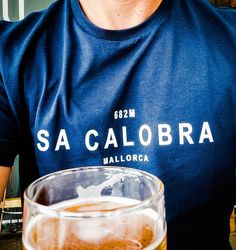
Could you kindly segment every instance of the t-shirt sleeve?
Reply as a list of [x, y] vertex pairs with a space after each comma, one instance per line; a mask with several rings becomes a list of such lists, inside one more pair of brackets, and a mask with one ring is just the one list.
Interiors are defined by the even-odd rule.
[[12, 166], [14, 162], [14, 160], [18, 152], [18, 132], [17, 123], [15, 118], [6, 92], [4, 86], [3, 81], [0, 74], [0, 166]]

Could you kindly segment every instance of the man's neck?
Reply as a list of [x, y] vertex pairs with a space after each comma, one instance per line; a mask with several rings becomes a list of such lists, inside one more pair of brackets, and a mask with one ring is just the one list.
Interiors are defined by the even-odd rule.
[[104, 29], [115, 30], [125, 29], [133, 27], [143, 22], [154, 13], [159, 6], [162, 0], [79, 0], [81, 6], [85, 14], [90, 21], [97, 26]]

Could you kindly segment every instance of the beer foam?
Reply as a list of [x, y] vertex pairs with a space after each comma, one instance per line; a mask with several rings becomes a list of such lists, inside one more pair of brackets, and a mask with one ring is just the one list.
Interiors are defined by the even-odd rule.
[[[24, 244], [27, 250], [33, 250], [34, 241], [32, 233], [35, 229], [39, 232], [37, 236], [42, 237], [38, 240], [44, 242], [46, 241], [48, 246], [52, 246], [56, 242], [59, 249], [62, 249], [68, 239], [68, 235], [73, 235], [73, 237], [79, 239], [84, 242], [91, 243], [97, 243], [102, 242], [108, 239], [120, 240], [127, 239], [133, 244], [131, 249], [138, 250], [140, 249], [151, 250], [155, 249], [165, 237], [166, 231], [163, 231], [163, 224], [157, 212], [150, 208], [130, 214], [120, 214], [109, 217], [101, 218], [79, 218], [77, 219], [65, 218], [55, 221], [48, 221], [50, 216], [44, 215], [37, 215], [36, 217], [32, 218], [27, 228], [23, 238]], [[138, 203], [139, 201], [131, 199], [116, 197], [104, 197], [93, 199], [92, 198], [86, 199], [76, 199], [51, 206], [52, 209], [65, 210], [70, 207], [98, 203], [99, 210], [104, 211], [109, 211], [118, 206], [122, 207]], [[142, 247], [138, 241], [137, 236], [146, 225], [153, 229], [155, 241], [145, 248]], [[87, 210], [91, 212], [95, 210]], [[157, 231], [159, 235], [155, 235]]]
[[104, 238], [108, 236], [111, 232], [104, 223], [103, 223], [97, 219], [95, 219], [91, 220], [78, 222], [73, 223], [70, 229], [73, 234], [78, 238], [79, 238], [84, 241], [89, 242], [98, 242], [102, 240]]

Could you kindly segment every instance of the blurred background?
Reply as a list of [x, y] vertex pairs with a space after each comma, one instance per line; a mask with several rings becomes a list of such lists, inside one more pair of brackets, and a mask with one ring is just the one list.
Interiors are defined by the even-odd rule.
[[55, 0], [28, 0], [0, 0], [0, 19], [2, 19], [8, 21], [14, 21], [22, 19], [30, 13], [32, 12], [41, 10], [47, 8], [51, 3], [55, 1]]
[[[22, 249], [21, 239], [22, 221], [22, 209], [21, 204], [19, 183], [18, 164], [19, 160], [17, 155], [15, 160], [14, 167], [12, 171], [9, 183], [5, 193], [4, 201], [0, 205], [0, 250], [7, 250]], [[42, 10], [48, 7], [54, 0], [0, 0], [0, 20], [13, 21], [21, 20], [30, 13], [36, 11]], [[230, 240], [233, 246], [233, 249], [236, 250], [236, 218], [233, 212], [230, 222], [231, 232]], [[236, 8], [236, 0], [210, 0], [212, 3], [221, 7], [231, 7]]]

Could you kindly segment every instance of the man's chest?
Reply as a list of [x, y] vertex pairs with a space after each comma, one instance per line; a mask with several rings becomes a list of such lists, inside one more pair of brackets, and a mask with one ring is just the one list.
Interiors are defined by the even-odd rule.
[[[179, 36], [172, 31], [157, 38], [155, 33], [146, 40], [141, 39], [124, 46], [113, 46], [113, 51], [105, 43], [92, 47], [87, 40], [84, 45], [74, 51], [73, 60], [69, 57], [72, 51], [54, 63], [52, 68], [53, 74], [45, 70], [45, 65], [41, 65], [43, 74], [38, 74], [39, 70], [27, 71], [25, 78], [29, 79], [28, 85], [32, 88], [33, 82], [39, 82], [26, 97], [30, 115], [30, 127], [38, 166], [42, 175], [58, 168], [71, 167], [78, 165], [112, 165], [122, 164], [147, 169], [157, 174], [172, 168], [168, 165], [179, 161], [185, 168], [191, 162], [197, 162], [207, 156], [207, 152], [211, 154], [211, 166], [216, 159], [219, 150], [223, 147], [225, 151], [221, 158], [233, 157], [232, 152], [235, 142], [236, 116], [235, 112], [236, 104], [235, 71], [232, 66], [235, 59], [226, 55], [217, 48], [206, 46], [203, 40], [200, 44], [191, 36], [184, 36], [185, 47]], [[43, 167], [43, 160], [47, 158], [47, 166]]]
[[[48, 165], [70, 164], [70, 166], [87, 164], [118, 165], [124, 165], [137, 166], [157, 173], [167, 166], [169, 161], [181, 161], [185, 166], [189, 159], [196, 162], [206, 154], [209, 149], [213, 161], [219, 149], [225, 145], [230, 148], [234, 146], [235, 128], [234, 100], [232, 96], [232, 91], [229, 87], [221, 89], [213, 84], [207, 82], [195, 83], [196, 79], [188, 78], [179, 82], [175, 79], [166, 79], [164, 82], [153, 74], [152, 77], [148, 76], [145, 81], [144, 76], [138, 78], [134, 81], [126, 81], [118, 83], [115, 77], [106, 82], [90, 82], [85, 86], [77, 87], [68, 95], [64, 93], [59, 94], [50, 92], [50, 102], [46, 97], [47, 103], [41, 103], [32, 130], [36, 154], [39, 165], [44, 159], [48, 159]], [[114, 85], [112, 79], [116, 82]]]

